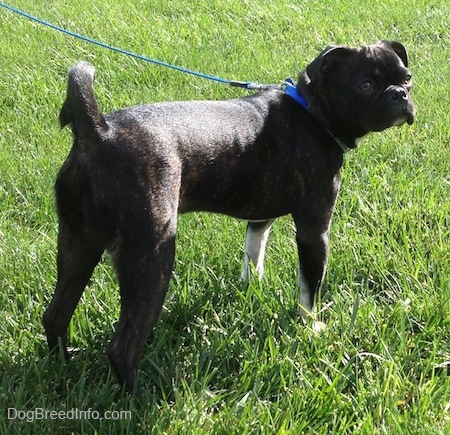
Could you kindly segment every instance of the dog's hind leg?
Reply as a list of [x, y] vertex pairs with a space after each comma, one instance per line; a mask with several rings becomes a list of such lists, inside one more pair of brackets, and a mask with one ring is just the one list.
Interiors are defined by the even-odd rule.
[[51, 302], [43, 315], [43, 322], [47, 337], [48, 346], [51, 351], [58, 346], [58, 339], [60, 338], [64, 347], [65, 357], [69, 356], [66, 347], [68, 325], [78, 302], [90, 278], [95, 267], [99, 261], [106, 246], [99, 239], [92, 235], [88, 236], [79, 234], [73, 235], [67, 225], [60, 222], [58, 238], [57, 271], [57, 282], [56, 289]]
[[241, 276], [241, 279], [244, 283], [248, 281], [250, 274], [250, 261], [254, 264], [257, 273], [260, 279], [264, 272], [264, 259], [266, 246], [270, 230], [273, 220], [268, 220], [264, 221], [249, 221], [247, 225], [245, 245], [245, 249], [244, 264]]
[[124, 233], [120, 236], [122, 240], [117, 250], [113, 255], [120, 285], [121, 303], [121, 312], [119, 321], [108, 349], [108, 356], [120, 382], [124, 382], [127, 392], [133, 392], [135, 380], [146, 337], [155, 325], [160, 314], [169, 283], [172, 271], [175, 251], [176, 216], [164, 225], [155, 225], [154, 221], [141, 225], [134, 220], [135, 225], [141, 229], [150, 228], [143, 233], [132, 235]]

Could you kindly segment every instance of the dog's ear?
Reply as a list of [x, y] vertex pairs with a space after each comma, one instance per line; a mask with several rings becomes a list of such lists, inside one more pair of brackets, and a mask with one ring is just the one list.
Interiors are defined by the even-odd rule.
[[335, 70], [339, 65], [342, 60], [355, 53], [356, 49], [342, 46], [329, 46], [324, 49], [314, 61], [307, 66], [306, 72], [311, 81], [316, 80], [319, 75], [328, 72]]
[[378, 44], [382, 46], [384, 48], [386, 48], [393, 51], [399, 56], [403, 63], [405, 67], [408, 67], [408, 57], [406, 49], [401, 43], [394, 41], [381, 40]]

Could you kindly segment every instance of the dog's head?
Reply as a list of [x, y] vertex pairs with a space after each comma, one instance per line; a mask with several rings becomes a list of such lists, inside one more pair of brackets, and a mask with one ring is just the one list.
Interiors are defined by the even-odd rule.
[[306, 69], [299, 78], [300, 89], [307, 96], [311, 112], [335, 134], [350, 143], [372, 131], [381, 131], [392, 126], [397, 126], [405, 123], [412, 124], [415, 116], [415, 109], [409, 94], [412, 86], [412, 76], [408, 68], [408, 58], [406, 50], [399, 42], [382, 41], [377, 44], [355, 48], [336, 46], [327, 47]]

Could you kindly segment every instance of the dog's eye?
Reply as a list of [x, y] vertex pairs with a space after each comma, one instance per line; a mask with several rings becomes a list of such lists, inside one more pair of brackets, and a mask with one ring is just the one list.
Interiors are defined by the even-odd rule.
[[412, 84], [412, 77], [411, 75], [407, 75], [404, 81], [404, 85], [408, 86]]
[[372, 82], [368, 81], [366, 82], [364, 82], [359, 85], [360, 90], [364, 92], [369, 92], [374, 90], [374, 86]]

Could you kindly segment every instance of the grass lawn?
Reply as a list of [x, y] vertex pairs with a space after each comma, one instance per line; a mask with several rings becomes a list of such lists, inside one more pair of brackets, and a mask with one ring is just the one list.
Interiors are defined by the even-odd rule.
[[205, 214], [184, 215], [180, 219], [175, 270], [159, 324], [145, 350], [139, 377], [139, 394], [133, 397], [122, 393], [104, 353], [119, 315], [117, 283], [108, 258], [99, 265], [70, 325], [69, 343], [80, 350], [69, 363], [48, 355], [41, 317], [54, 291], [57, 224], [53, 201], [53, 182], [72, 144], [69, 130], [58, 130], [58, 113], [65, 96], [67, 69], [79, 59], [90, 60], [97, 68], [96, 93], [104, 111], [139, 103], [166, 100], [231, 98], [247, 92], [129, 58], [73, 38], [20, 17], [0, 7], [0, 410], [0, 433], [34, 433], [271, 434], [406, 434], [450, 434], [450, 109], [450, 6], [447, 0], [425, 0], [370, 2], [360, 0], [318, 1], [195, 0], [113, 1], [94, 2], [10, 0], [10, 4], [51, 22], [127, 50], [227, 79], [274, 84], [296, 74], [328, 44], [358, 45], [384, 39], [399, 39], [408, 49], [415, 82], [413, 97], [419, 113], [415, 124], [372, 135], [344, 158], [343, 185], [332, 226], [330, 265], [318, 311], [327, 326], [319, 335], [297, 318], [297, 258], [291, 218], [282, 218], [275, 224], [269, 241], [265, 278], [244, 288], [239, 283], [245, 224], [225, 217]]

